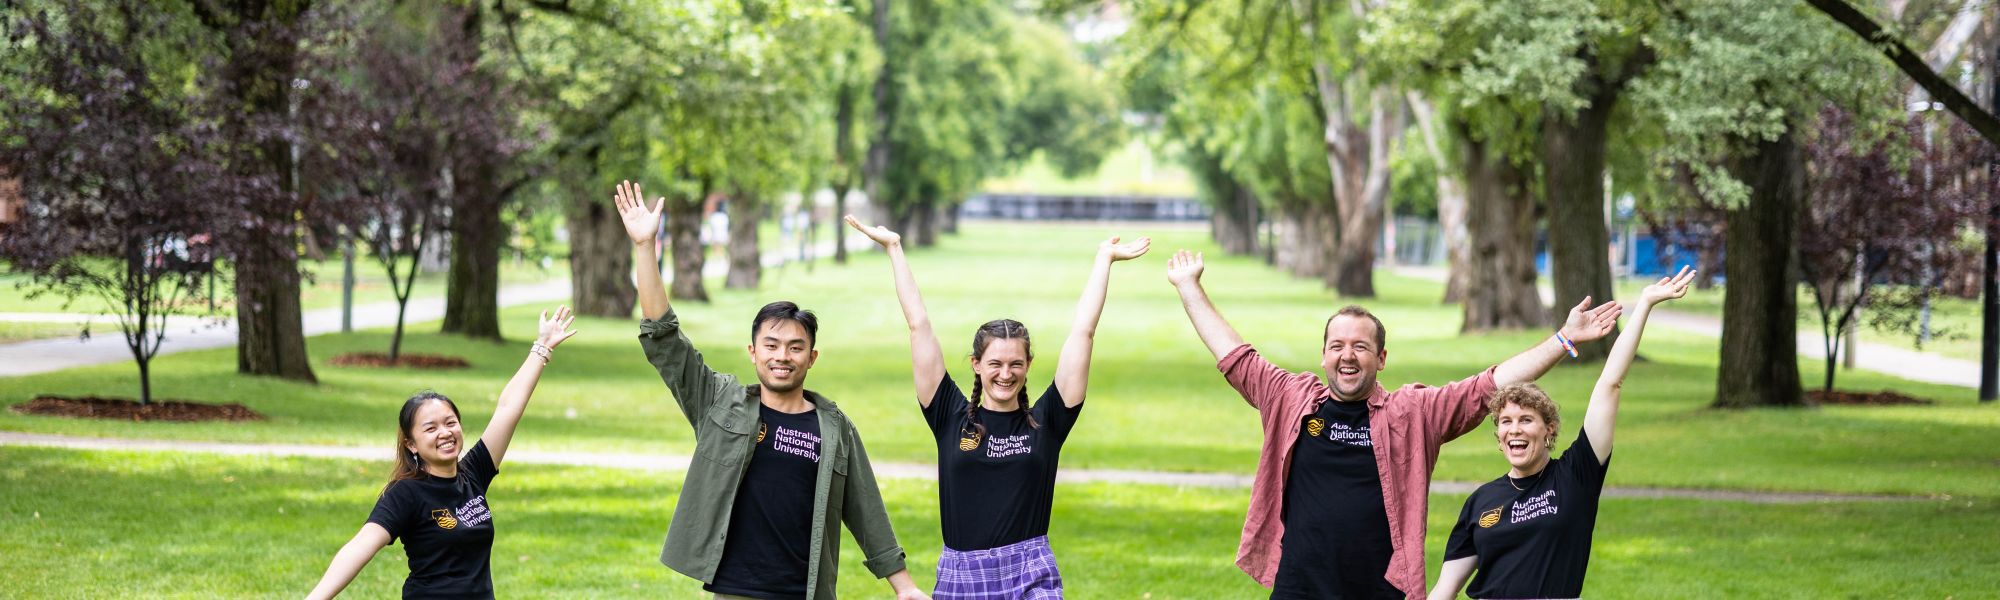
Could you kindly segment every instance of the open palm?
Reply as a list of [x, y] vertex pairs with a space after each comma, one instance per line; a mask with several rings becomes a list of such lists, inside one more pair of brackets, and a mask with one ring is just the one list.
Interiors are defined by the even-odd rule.
[[1168, 278], [1171, 283], [1177, 286], [1189, 282], [1198, 282], [1204, 267], [1202, 253], [1192, 253], [1186, 250], [1179, 250], [1168, 260]]
[[1141, 237], [1131, 242], [1120, 244], [1118, 236], [1114, 236], [1100, 244], [1100, 253], [1108, 253], [1114, 262], [1128, 260], [1142, 256], [1150, 249], [1150, 237]]
[[1641, 295], [1641, 300], [1648, 305], [1654, 305], [1669, 300], [1684, 297], [1697, 272], [1693, 269], [1684, 266], [1679, 273], [1671, 277], [1664, 278], [1642, 290]]
[[539, 320], [537, 341], [552, 349], [576, 334], [575, 330], [570, 329], [575, 317], [570, 308], [566, 304], [557, 308], [553, 316], [546, 310], [542, 312]]
[[844, 217], [844, 222], [854, 229], [865, 235], [878, 244], [886, 248], [900, 243], [900, 235], [883, 226], [870, 226], [862, 224], [857, 218], [850, 214]]
[[626, 181], [619, 184], [614, 195], [614, 202], [628, 235], [635, 244], [642, 244], [654, 239], [659, 230], [660, 218], [664, 204], [664, 197], [658, 198], [650, 210], [646, 208], [639, 184]]
[[1607, 302], [1592, 308], [1592, 298], [1586, 297], [1569, 311], [1560, 332], [1574, 342], [1590, 341], [1606, 337], [1616, 326], [1618, 318], [1622, 312], [1622, 307], [1617, 301]]

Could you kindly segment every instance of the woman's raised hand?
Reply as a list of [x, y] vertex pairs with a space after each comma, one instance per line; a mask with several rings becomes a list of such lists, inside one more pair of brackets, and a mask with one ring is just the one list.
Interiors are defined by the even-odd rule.
[[1108, 255], [1113, 262], [1128, 260], [1142, 256], [1150, 249], [1150, 237], [1141, 237], [1131, 242], [1119, 244], [1120, 236], [1113, 236], [1100, 244], [1099, 251], [1100, 255]]
[[636, 245], [643, 245], [654, 240], [660, 225], [660, 218], [664, 204], [664, 197], [658, 198], [651, 209], [646, 208], [639, 184], [626, 181], [619, 184], [614, 195], [614, 202], [628, 235]]
[[570, 329], [575, 317], [569, 307], [562, 305], [557, 308], [553, 317], [546, 310], [542, 312], [539, 321], [537, 342], [551, 349], [578, 333]]
[[844, 217], [844, 222], [851, 227], [885, 248], [900, 245], [900, 235], [882, 226], [872, 226], [864, 225], [851, 214]]
[[1679, 273], [1671, 277], [1665, 277], [1641, 291], [1641, 300], [1645, 305], [1650, 306], [1669, 300], [1684, 297], [1697, 272], [1693, 269], [1684, 266]]

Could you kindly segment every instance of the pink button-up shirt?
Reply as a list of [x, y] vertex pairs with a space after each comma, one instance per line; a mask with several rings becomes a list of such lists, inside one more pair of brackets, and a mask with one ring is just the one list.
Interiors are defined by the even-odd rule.
[[[1410, 383], [1391, 393], [1378, 384], [1368, 400], [1371, 438], [1380, 475], [1393, 552], [1384, 578], [1414, 600], [1425, 596], [1424, 548], [1429, 482], [1441, 445], [1477, 428], [1487, 413], [1485, 402], [1496, 389], [1493, 367], [1475, 376], [1440, 388]], [[1316, 409], [1333, 395], [1317, 374], [1287, 372], [1261, 357], [1249, 344], [1232, 349], [1217, 365], [1227, 380], [1262, 417], [1264, 437], [1236, 562], [1240, 568], [1264, 586], [1272, 587], [1280, 560], [1285, 525], [1281, 516], [1292, 455], [1303, 417]]]

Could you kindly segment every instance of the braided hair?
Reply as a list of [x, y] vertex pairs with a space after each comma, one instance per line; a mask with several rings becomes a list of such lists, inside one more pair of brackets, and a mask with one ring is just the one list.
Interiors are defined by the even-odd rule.
[[[992, 341], [1000, 339], [1020, 339], [1028, 360], [1032, 360], [1033, 356], [1028, 331], [1022, 323], [1011, 319], [997, 319], [988, 322], [979, 327], [973, 340], [971, 358], [976, 361], [984, 354]], [[980, 438], [986, 437], [986, 430], [978, 416], [977, 407], [984, 401], [981, 378], [975, 370], [970, 397], [971, 401], [966, 404], [966, 416]], [[1021, 413], [1031, 428], [1040, 428], [1029, 409], [1028, 386], [1024, 377], [1017, 393], [1017, 412]]]

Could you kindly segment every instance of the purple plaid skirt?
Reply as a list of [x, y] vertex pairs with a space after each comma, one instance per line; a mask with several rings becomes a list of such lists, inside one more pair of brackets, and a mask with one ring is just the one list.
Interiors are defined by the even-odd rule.
[[1062, 584], [1055, 559], [1045, 535], [1002, 547], [984, 550], [964, 551], [944, 548], [937, 567], [936, 586], [932, 595], [934, 600], [989, 599], [1059, 599], [1063, 597]]

